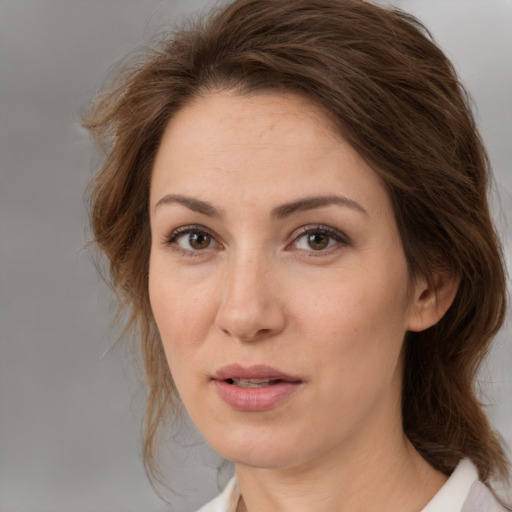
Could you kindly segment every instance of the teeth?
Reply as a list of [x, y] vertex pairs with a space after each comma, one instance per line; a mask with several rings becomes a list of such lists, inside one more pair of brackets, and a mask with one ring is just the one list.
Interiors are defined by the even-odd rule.
[[267, 379], [243, 379], [233, 378], [231, 380], [233, 385], [244, 388], [268, 387], [276, 384], [277, 380]]

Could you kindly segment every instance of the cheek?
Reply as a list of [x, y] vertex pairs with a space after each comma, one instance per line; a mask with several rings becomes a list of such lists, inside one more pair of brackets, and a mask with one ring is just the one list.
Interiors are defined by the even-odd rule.
[[[351, 337], [374, 331], [380, 333], [384, 338], [393, 333], [405, 331], [407, 322], [406, 286], [400, 281], [394, 283], [390, 281], [379, 285], [372, 278], [362, 279], [353, 279], [351, 275], [338, 280], [330, 280], [323, 283], [316, 282], [317, 286], [314, 291], [309, 287], [311, 293], [305, 294], [298, 291], [289, 295], [295, 302], [294, 308], [303, 325], [308, 325], [313, 332], [316, 328], [331, 337]], [[375, 336], [370, 336], [367, 341], [374, 340]]]
[[151, 306], [156, 324], [170, 365], [178, 358], [186, 357], [188, 353], [193, 353], [202, 340], [206, 338], [211, 327], [214, 316], [215, 288], [212, 283], [204, 282], [194, 283], [180, 277], [181, 276], [167, 267], [156, 259], [150, 260], [149, 283], [149, 294]]
[[354, 280], [347, 278], [336, 282], [324, 283], [322, 293], [296, 298], [296, 310], [303, 332], [307, 332], [306, 338], [312, 342], [310, 351], [312, 356], [337, 362], [331, 366], [333, 371], [345, 376], [349, 382], [379, 379], [385, 374], [390, 374], [396, 365], [402, 346], [407, 324], [406, 288], [402, 281], [387, 281], [380, 286], [371, 278]]
[[390, 388], [392, 382], [398, 382], [401, 378], [400, 356], [405, 333], [403, 311], [390, 299], [360, 289], [343, 293], [332, 294], [322, 307], [318, 304], [311, 311], [310, 320], [316, 319], [317, 331], [310, 329], [309, 339], [313, 340], [314, 344], [308, 352], [310, 359], [322, 378], [318, 379], [321, 388], [318, 396], [333, 397], [333, 401], [337, 406], [330, 406], [332, 415], [339, 421], [346, 421], [347, 410], [355, 417], [359, 417], [377, 404]]

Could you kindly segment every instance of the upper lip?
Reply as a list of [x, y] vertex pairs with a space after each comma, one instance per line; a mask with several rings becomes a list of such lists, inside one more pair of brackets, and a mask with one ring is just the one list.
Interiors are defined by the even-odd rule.
[[303, 380], [295, 376], [284, 373], [281, 371], [266, 365], [261, 365], [243, 366], [239, 364], [231, 364], [222, 367], [216, 371], [212, 378], [215, 380], [242, 379], [259, 379], [280, 380], [292, 382], [297, 382]]

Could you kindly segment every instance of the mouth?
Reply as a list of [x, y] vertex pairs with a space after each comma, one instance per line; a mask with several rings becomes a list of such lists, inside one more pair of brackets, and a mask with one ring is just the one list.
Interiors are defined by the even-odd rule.
[[258, 366], [244, 367], [240, 365], [229, 365], [218, 370], [213, 377], [212, 381], [221, 399], [229, 406], [237, 411], [250, 412], [259, 412], [273, 409], [287, 399], [293, 396], [303, 383], [302, 379], [284, 373], [271, 367], [262, 365]]
[[264, 387], [276, 385], [282, 382], [288, 383], [295, 382], [303, 382], [300, 378], [283, 372], [267, 365], [255, 365], [247, 367], [237, 364], [233, 364], [222, 367], [214, 374], [213, 379], [219, 381], [224, 381], [232, 385], [245, 388]]
[[227, 383], [241, 388], [259, 388], [273, 386], [286, 381], [279, 379], [255, 379], [257, 378], [249, 379], [234, 378], [225, 379]]

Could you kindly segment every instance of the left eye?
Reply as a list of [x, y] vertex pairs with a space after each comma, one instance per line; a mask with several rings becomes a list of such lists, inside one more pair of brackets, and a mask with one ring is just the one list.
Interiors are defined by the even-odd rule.
[[298, 249], [309, 251], [320, 251], [328, 249], [337, 245], [340, 243], [344, 243], [345, 241], [339, 234], [323, 230], [311, 230], [306, 232], [297, 238], [294, 245]]

